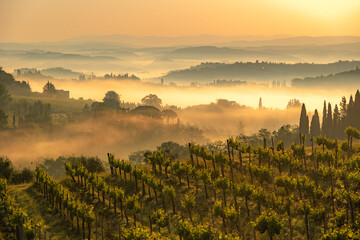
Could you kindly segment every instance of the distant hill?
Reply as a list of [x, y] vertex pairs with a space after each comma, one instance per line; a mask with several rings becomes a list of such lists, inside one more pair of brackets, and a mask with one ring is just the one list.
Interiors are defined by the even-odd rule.
[[[244, 49], [238, 49], [225, 47], [205, 46], [197, 46], [199, 47], [194, 47], [180, 48], [172, 51], [164, 55], [165, 58], [182, 59], [225, 59], [232, 58], [236, 59], [243, 58], [252, 58], [256, 57], [261, 58], [271, 57], [275, 58], [281, 54], [270, 54], [265, 51], [261, 51]], [[282, 56], [284, 60], [284, 58], [291, 60], [295, 60], [295, 58], [288, 56]]]
[[177, 49], [166, 54], [165, 56], [173, 58], [183, 58], [188, 59], [201, 57], [199, 58], [212, 58], [224, 56], [237, 56], [241, 54], [242, 55], [246, 54], [247, 55], [251, 53], [253, 53], [252, 52], [240, 49], [233, 49], [225, 47], [221, 48], [216, 47], [212, 46], [202, 46], [198, 47], [193, 47], [183, 48]]
[[232, 64], [208, 62], [187, 69], [171, 71], [167, 75], [160, 77], [165, 80], [180, 81], [200, 81], [198, 82], [212, 81], [218, 79], [231, 79], [236, 80], [259, 81], [282, 80], [287, 80], [295, 78], [310, 77], [314, 77], [322, 74], [325, 75], [338, 72], [347, 71], [354, 69], [360, 65], [360, 61], [342, 61], [326, 64], [319, 64], [303, 63], [289, 64], [281, 63], [261, 62], [237, 62]]
[[308, 77], [302, 79], [298, 78], [293, 79], [292, 82], [292, 86], [297, 87], [307, 88], [307, 87], [311, 88], [318, 87], [327, 87], [325, 88], [334, 87], [351, 87], [355, 86], [358, 87], [360, 83], [360, 70], [357, 66], [355, 70], [346, 71], [334, 74], [331, 74], [326, 76]]
[[66, 42], [101, 42], [120, 43], [124, 45], [139, 46], [184, 46], [209, 45], [238, 46], [262, 46], [295, 45], [300, 45], [315, 44], [319, 45], [328, 44], [336, 44], [343, 43], [360, 42], [360, 36], [325, 36], [321, 37], [301, 36], [295, 36], [295, 37], [283, 35], [263, 36], [253, 36], [249, 35], [245, 36], [228, 36], [208, 35], [204, 35], [182, 36], [175, 37], [157, 36], [141, 36], [143, 37], [127, 35], [91, 35], [78, 37], [67, 40]]
[[116, 60], [117, 58], [109, 56], [90, 56], [78, 54], [67, 54], [59, 52], [46, 51], [40, 50], [34, 50], [32, 51], [26, 52], [25, 56], [24, 54], [24, 59], [36, 60], [40, 59], [55, 60], [102, 60], [100, 61]]
[[227, 46], [234, 47], [240, 46], [243, 47], [248, 46], [246, 47], [254, 46], [252, 47], [265, 46], [289, 46], [312, 45], [330, 45], [347, 43], [351, 43], [360, 42], [360, 36], [323, 36], [319, 37], [301, 36], [291, 37], [279, 38], [259, 40], [243, 40], [230, 42], [226, 43]]
[[153, 46], [153, 47], [176, 46], [185, 46], [211, 44], [221, 43], [226, 42], [245, 41], [269, 40], [287, 37], [283, 35], [265, 36], [225, 36], [202, 34], [204, 35], [194, 35], [173, 37], [161, 36], [137, 36], [116, 34], [114, 35], [90, 35], [77, 37], [70, 39], [66, 40], [66, 42], [101, 42], [116, 43], [120, 43], [126, 46], [148, 47]]
[[78, 72], [75, 72], [69, 69], [67, 69], [60, 67], [53, 67], [55, 68], [50, 68], [44, 69], [40, 71], [42, 75], [50, 76], [54, 78], [63, 79], [63, 78], [70, 79], [78, 79], [79, 77], [82, 73]]

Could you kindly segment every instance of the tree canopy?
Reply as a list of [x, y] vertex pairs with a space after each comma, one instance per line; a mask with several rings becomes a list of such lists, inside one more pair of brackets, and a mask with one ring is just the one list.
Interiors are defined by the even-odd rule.
[[56, 93], [56, 89], [54, 85], [54, 84], [49, 81], [44, 85], [43, 89], [43, 93], [47, 95], [55, 95]]
[[141, 99], [141, 101], [142, 105], [153, 106], [157, 108], [161, 108], [162, 104], [162, 100], [156, 95], [154, 94], [150, 94]]
[[108, 91], [103, 99], [103, 101], [105, 108], [112, 109], [120, 109], [120, 95], [118, 94], [114, 91]]

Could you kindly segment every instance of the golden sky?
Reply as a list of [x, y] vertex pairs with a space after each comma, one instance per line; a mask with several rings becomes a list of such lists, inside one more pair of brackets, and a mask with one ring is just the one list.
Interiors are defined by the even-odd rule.
[[296, 36], [303, 35], [313, 36], [346, 35], [360, 35], [360, 0], [0, 0], [0, 42], [13, 41], [19, 42], [38, 41], [56, 41], [84, 35], [97, 35], [126, 34], [140, 36], [154, 35], [161, 36], [176, 36], [209, 34], [230, 36], [251, 35], [275, 35], [280, 34]]

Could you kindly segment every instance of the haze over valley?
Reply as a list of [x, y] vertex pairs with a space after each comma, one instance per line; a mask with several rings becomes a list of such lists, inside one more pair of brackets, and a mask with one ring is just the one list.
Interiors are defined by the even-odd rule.
[[0, 239], [19, 240], [82, 239], [121, 240], [281, 240], [285, 239], [360, 240], [360, 42], [360, 2], [356, 0], [335, 0], [211, 1], [199, 0], [185, 1], [51, 0], [1, 0], [0, 5]]

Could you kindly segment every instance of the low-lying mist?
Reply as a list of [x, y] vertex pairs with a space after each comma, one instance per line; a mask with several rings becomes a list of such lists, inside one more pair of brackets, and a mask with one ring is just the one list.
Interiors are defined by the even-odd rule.
[[[126, 158], [132, 152], [139, 150], [152, 149], [166, 141], [173, 141], [183, 144], [193, 141], [199, 143], [204, 143], [208, 141], [223, 140], [230, 136], [235, 136], [241, 134], [252, 134], [260, 129], [265, 128], [271, 131], [277, 130], [282, 126], [288, 124], [294, 125], [299, 123], [300, 107], [287, 108], [288, 100], [297, 98], [301, 103], [305, 103], [310, 117], [316, 107], [321, 114], [324, 100], [333, 104], [339, 104], [341, 97], [353, 94], [355, 90], [306, 90], [287, 87], [277, 87], [271, 88], [265, 85], [253, 84], [233, 86], [215, 86], [211, 85], [191, 86], [173, 86], [148, 83], [137, 81], [111, 80], [95, 80], [83, 81], [57, 80], [51, 79], [57, 89], [69, 90], [71, 97], [76, 98], [93, 99], [101, 102], [107, 91], [113, 90], [121, 95], [121, 101], [139, 103], [143, 97], [151, 93], [156, 95], [162, 99], [163, 110], [172, 105], [180, 107], [175, 110], [179, 118], [180, 124], [174, 118], [168, 125], [166, 120], [157, 120], [144, 117], [134, 116], [125, 112], [114, 114], [107, 114], [100, 117], [91, 117], [82, 122], [72, 123], [62, 127], [42, 128], [35, 126], [17, 129], [10, 129], [0, 132], [0, 153], [9, 157], [18, 166], [26, 166], [47, 157], [57, 157], [61, 155], [75, 155], [98, 156], [105, 160], [107, 152], [112, 152], [121, 158]], [[30, 80], [31, 90], [41, 92], [47, 80]], [[260, 96], [262, 100], [263, 109], [258, 109]]]
[[73, 155], [99, 156], [104, 161], [108, 152], [114, 153], [120, 158], [127, 158], [129, 153], [142, 149], [152, 149], [166, 141], [174, 141], [183, 144], [193, 141], [201, 143], [205, 142], [202, 132], [198, 129], [191, 127], [164, 124], [161, 120], [156, 120], [144, 117], [135, 117], [109, 114], [94, 118], [81, 123], [73, 123], [61, 128], [42, 128], [30, 127], [26, 128], [9, 130], [0, 132], [0, 154], [8, 157], [18, 166], [27, 166], [44, 158]]
[[[174, 105], [182, 108], [200, 104], [207, 104], [214, 102], [218, 99], [226, 99], [231, 101], [235, 101], [239, 104], [257, 108], [261, 96], [263, 105], [265, 108], [272, 108], [285, 109], [289, 100], [295, 98], [299, 99], [301, 103], [305, 103], [308, 110], [322, 109], [324, 100], [333, 104], [338, 104], [341, 100], [341, 96], [348, 96], [356, 91], [356, 89], [320, 89], [318, 88], [313, 90], [288, 87], [269, 87], [265, 85], [250, 83], [245, 85], [223, 86], [210, 85], [190, 86], [172, 86], [167, 83], [164, 85], [142, 82], [121, 80], [92, 80], [84, 81], [62, 80], [57, 80], [51, 79], [57, 89], [70, 90], [70, 97], [75, 98], [83, 97], [85, 99], [93, 99], [99, 101], [104, 97], [106, 92], [110, 90], [116, 91], [121, 97], [121, 101], [139, 103], [143, 97], [151, 93], [156, 95], [162, 99], [163, 106], [168, 105]], [[47, 80], [30, 80], [30, 85], [33, 91], [41, 91]]]
[[282, 126], [287, 124], [294, 125], [299, 123], [300, 108], [289, 108], [284, 110], [276, 109], [256, 109], [239, 105], [237, 104], [224, 101], [218, 101], [217, 103], [213, 103], [209, 105], [200, 105], [186, 108], [178, 113], [182, 121], [193, 124], [203, 130], [204, 135], [212, 140], [216, 140], [220, 139], [223, 140], [231, 136], [236, 136], [240, 134], [244, 134], [249, 135], [263, 128], [267, 129], [271, 131], [277, 130]]

